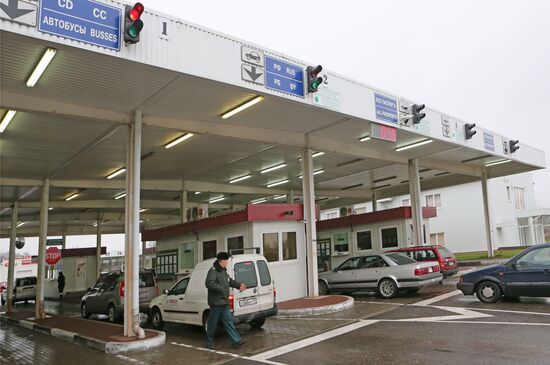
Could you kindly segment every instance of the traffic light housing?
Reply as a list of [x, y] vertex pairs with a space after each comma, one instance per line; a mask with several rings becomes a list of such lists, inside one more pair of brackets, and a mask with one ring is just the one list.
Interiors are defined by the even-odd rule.
[[317, 92], [319, 87], [322, 83], [323, 82], [323, 78], [318, 76], [321, 71], [322, 71], [322, 66], [320, 65], [316, 65], [318, 66], [308, 66], [306, 70], [308, 91], [309, 93]]
[[132, 6], [126, 5], [125, 8], [124, 38], [125, 43], [136, 44], [140, 39], [139, 35], [144, 26], [143, 21], [140, 19], [145, 7], [139, 2]]
[[475, 128], [476, 124], [474, 123], [468, 123], [464, 125], [465, 129], [465, 139], [470, 139], [478, 132], [472, 129]]
[[514, 153], [516, 151], [520, 148], [519, 144], [519, 140], [510, 140], [509, 143], [509, 149], [510, 153]]
[[417, 124], [427, 115], [424, 113], [419, 113], [425, 108], [425, 104], [415, 104], [411, 106], [411, 110], [412, 120], [413, 124]]

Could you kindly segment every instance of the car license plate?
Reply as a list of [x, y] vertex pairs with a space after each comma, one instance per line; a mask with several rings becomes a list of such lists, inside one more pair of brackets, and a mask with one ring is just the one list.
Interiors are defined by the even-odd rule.
[[253, 305], [257, 303], [257, 298], [255, 297], [251, 297], [253, 298], [250, 298], [239, 300], [239, 306], [242, 307]]
[[429, 273], [432, 273], [433, 272], [433, 268], [431, 267], [429, 267], [428, 270]]
[[452, 266], [450, 265], [455, 265], [455, 261], [450, 261], [449, 260], [448, 265]]

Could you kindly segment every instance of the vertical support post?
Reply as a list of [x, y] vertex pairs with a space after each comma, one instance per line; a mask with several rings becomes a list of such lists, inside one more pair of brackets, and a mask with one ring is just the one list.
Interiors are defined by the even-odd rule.
[[287, 195], [287, 202], [288, 204], [292, 204], [294, 203], [295, 193], [293, 190], [290, 190]]
[[66, 233], [67, 232], [63, 231], [62, 236], [62, 250], [66, 249]]
[[307, 277], [307, 288], [309, 297], [314, 297], [318, 296], [317, 250], [316, 227], [315, 217], [316, 217], [314, 185], [312, 158], [312, 151], [307, 142], [308, 147], [301, 152], [303, 180], [302, 178], [304, 215], [305, 220], [306, 238]]
[[10, 232], [10, 244], [9, 248], [8, 271], [7, 296], [7, 312], [11, 313], [13, 309], [13, 305], [12, 301], [13, 299], [14, 277], [15, 255], [16, 245], [15, 247], [17, 226], [18, 208], [18, 203], [17, 201], [13, 203], [12, 214], [12, 218]]
[[534, 224], [535, 218], [530, 216], [528, 220], [529, 222], [530, 233], [532, 241], [530, 244], [528, 242], [528, 245], [534, 245], [537, 244], [537, 238], [535, 230], [535, 222]]
[[492, 240], [491, 229], [490, 213], [489, 208], [488, 194], [487, 183], [487, 173], [485, 170], [482, 175], [481, 183], [482, 185], [482, 193], [484, 214], [485, 226], [487, 244], [488, 258], [494, 258], [494, 253]]
[[141, 266], [142, 268], [146, 268], [146, 264], [147, 262], [145, 253], [146, 251], [146, 241], [142, 241], [142, 251], [141, 262]]
[[413, 223], [412, 244], [415, 245], [419, 245], [423, 244], [423, 234], [422, 217], [421, 194], [418, 164], [418, 159], [412, 159], [408, 161], [409, 183], [409, 187], [411, 199], [412, 219]]
[[102, 220], [98, 218], [97, 222], [96, 237], [96, 278], [99, 278], [101, 274], [101, 240]]
[[372, 211], [374, 212], [378, 211], [377, 204], [377, 196], [376, 191], [373, 190], [372, 193]]
[[180, 201], [181, 207], [180, 205], [181, 217], [181, 223], [185, 223], [189, 220], [187, 220], [188, 200], [188, 193], [184, 185], [183, 189], [180, 194]]
[[38, 258], [37, 279], [35, 314], [35, 319], [41, 319], [45, 318], [44, 307], [44, 292], [45, 260], [45, 256], [47, 236], [48, 217], [49, 197], [49, 187], [50, 181], [47, 177], [44, 181], [42, 191], [40, 213], [40, 225]]

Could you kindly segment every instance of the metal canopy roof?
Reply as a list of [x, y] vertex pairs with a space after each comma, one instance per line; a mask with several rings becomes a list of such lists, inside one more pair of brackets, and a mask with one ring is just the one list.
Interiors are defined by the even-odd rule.
[[[29, 236], [38, 233], [40, 190], [44, 177], [51, 179], [48, 235], [94, 233], [96, 219], [103, 220], [103, 233], [124, 232], [124, 199], [114, 200], [125, 189], [124, 174], [108, 181], [105, 176], [125, 166], [129, 123], [136, 109], [143, 110], [142, 161], [142, 220], [147, 227], [160, 227], [180, 222], [180, 198], [182, 190], [187, 190], [190, 206], [207, 203], [211, 198], [223, 196], [224, 200], [209, 206], [211, 212], [237, 208], [256, 199], [266, 197], [270, 203], [275, 196], [293, 193], [299, 201], [301, 193], [300, 151], [309, 143], [312, 149], [326, 153], [314, 159], [314, 171], [324, 170], [315, 179], [316, 196], [322, 208], [335, 207], [370, 200], [374, 190], [378, 199], [408, 193], [407, 159], [419, 158], [422, 189], [430, 189], [478, 180], [485, 168], [490, 178], [544, 168], [544, 153], [524, 145], [512, 156], [502, 155], [498, 143], [507, 139], [494, 134], [497, 153], [483, 150], [483, 129], [478, 127], [474, 142], [441, 137], [441, 113], [431, 110], [419, 126], [411, 128], [388, 124], [398, 128], [396, 144], [374, 139], [360, 143], [359, 138], [369, 134], [372, 122], [384, 124], [373, 116], [372, 96], [375, 90], [334, 73], [329, 73], [340, 96], [340, 111], [313, 106], [310, 100], [291, 97], [240, 80], [240, 46], [246, 43], [161, 14], [146, 13], [148, 17], [157, 16], [178, 26], [171, 44], [145, 32], [140, 44], [124, 47], [119, 53], [41, 33], [35, 29], [2, 20], [0, 44], [0, 117], [9, 109], [18, 111], [8, 128], [0, 136], [0, 237], [9, 235], [11, 203], [20, 200], [19, 221], [27, 223], [18, 228], [18, 234]], [[56, 56], [34, 88], [26, 87], [25, 82], [47, 46], [57, 48]], [[266, 96], [262, 102], [228, 119], [222, 120], [220, 114], [257, 95]], [[193, 137], [169, 150], [163, 146], [185, 132], [195, 133]], [[396, 147], [427, 139], [432, 138], [434, 143], [400, 152], [395, 151]], [[486, 168], [484, 163], [510, 158], [511, 162]], [[261, 169], [286, 163], [284, 168], [262, 174]], [[229, 180], [250, 174], [252, 178], [230, 185]], [[269, 50], [265, 52], [299, 64], [305, 64]], [[290, 182], [271, 188], [266, 185], [286, 179]], [[77, 191], [80, 196], [70, 201], [63, 200]], [[227, 67], [235, 69], [228, 75]]]

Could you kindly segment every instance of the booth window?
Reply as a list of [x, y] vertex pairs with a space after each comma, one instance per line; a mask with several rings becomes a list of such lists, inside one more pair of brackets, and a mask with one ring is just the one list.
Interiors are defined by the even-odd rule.
[[263, 254], [269, 263], [270, 262], [279, 261], [279, 244], [278, 233], [263, 233]]
[[397, 230], [396, 226], [391, 228], [385, 228], [381, 230], [382, 242], [382, 248], [387, 248], [394, 247], [398, 246], [398, 239]]
[[193, 269], [195, 265], [195, 243], [193, 242], [188, 242], [180, 245], [180, 269], [184, 270], [189, 269]]
[[217, 241], [215, 240], [211, 240], [209, 241], [204, 241], [203, 244], [203, 260], [204, 260], [216, 257], [217, 253]]
[[169, 275], [177, 273], [178, 259], [178, 250], [166, 250], [164, 251], [158, 251], [156, 259], [157, 264], [156, 271], [159, 276], [165, 275]]
[[426, 195], [425, 200], [426, 198], [426, 206], [429, 207], [434, 207], [441, 208], [441, 198], [440, 194], [434, 194], [430, 195]]
[[372, 238], [371, 231], [364, 231], [362, 232], [357, 232], [357, 240], [358, 250], [372, 250]]
[[290, 260], [297, 259], [297, 249], [296, 236], [296, 232], [283, 232], [282, 234], [283, 250], [283, 260]]
[[229, 253], [233, 255], [238, 254], [243, 254], [244, 252], [244, 236], [238, 236], [234, 237], [231, 237], [227, 239], [227, 245]]
[[338, 234], [334, 234], [334, 242], [333, 247], [334, 247], [333, 251], [335, 254], [339, 254], [348, 253], [349, 251], [348, 234], [346, 233], [340, 233]]

